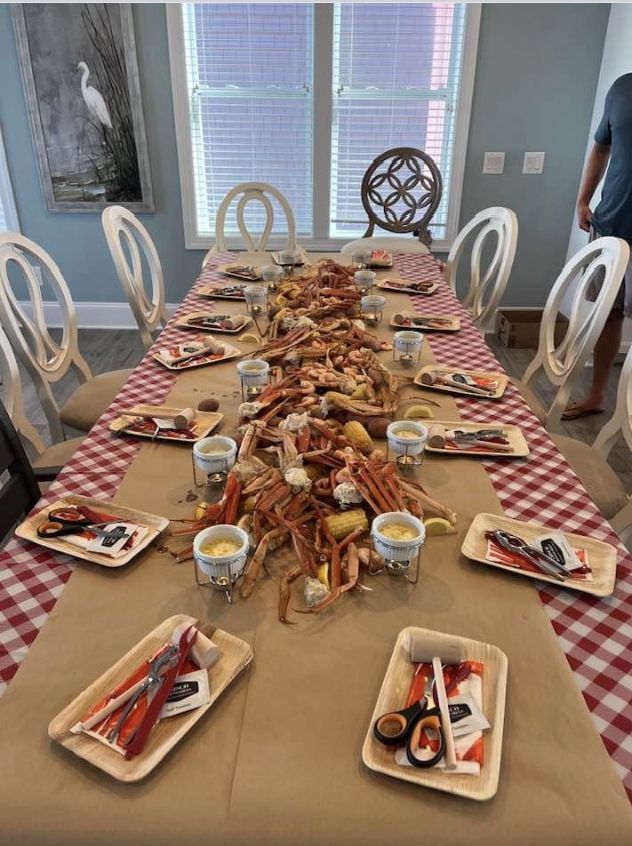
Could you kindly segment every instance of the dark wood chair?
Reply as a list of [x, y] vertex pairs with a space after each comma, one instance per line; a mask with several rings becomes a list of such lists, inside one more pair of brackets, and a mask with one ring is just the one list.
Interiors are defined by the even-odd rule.
[[4, 405], [0, 401], [0, 544], [2, 544], [8, 534], [19, 520], [32, 509], [39, 499], [41, 494], [38, 481], [52, 481], [60, 471], [60, 467], [45, 467], [34, 469], [31, 464]]
[[376, 157], [365, 173], [361, 188], [361, 199], [369, 220], [368, 227], [363, 237], [372, 237], [376, 226], [389, 232], [400, 234], [411, 233], [423, 244], [429, 245], [432, 239], [428, 226], [438, 207], [442, 196], [442, 176], [434, 160], [422, 150], [410, 147], [399, 147], [388, 150]]

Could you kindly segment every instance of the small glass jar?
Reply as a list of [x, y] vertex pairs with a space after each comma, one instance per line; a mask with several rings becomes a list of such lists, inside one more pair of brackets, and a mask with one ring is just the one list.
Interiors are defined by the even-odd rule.
[[283, 269], [275, 264], [264, 265], [261, 270], [262, 276], [262, 280], [267, 286], [268, 292], [275, 292], [284, 274]]
[[244, 288], [244, 293], [246, 304], [246, 311], [254, 316], [264, 313], [267, 308], [267, 288], [260, 285], [249, 285]]
[[405, 330], [394, 333], [393, 358], [394, 361], [398, 361], [403, 368], [409, 368], [419, 362], [424, 338], [423, 334], [416, 331]]
[[358, 270], [368, 269], [370, 267], [371, 257], [371, 249], [359, 247], [354, 250], [351, 256], [351, 265]]
[[385, 297], [377, 295], [367, 295], [362, 297], [361, 302], [361, 316], [369, 326], [376, 326], [382, 319], [386, 301]]
[[280, 251], [278, 255], [279, 263], [285, 276], [288, 277], [292, 277], [298, 258], [298, 254], [296, 250], [287, 249], [287, 250]]
[[362, 291], [367, 294], [370, 293], [376, 280], [376, 273], [370, 270], [357, 270], [354, 275], [354, 281], [356, 286]]

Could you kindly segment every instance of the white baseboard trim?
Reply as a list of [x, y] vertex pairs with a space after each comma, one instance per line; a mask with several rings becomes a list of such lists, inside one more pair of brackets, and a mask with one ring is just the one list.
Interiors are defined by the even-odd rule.
[[[128, 303], [84, 302], [75, 302], [75, 306], [79, 328], [93, 329], [137, 329], [136, 323]], [[44, 313], [47, 326], [54, 328], [62, 327], [61, 310], [58, 302], [44, 302]], [[30, 303], [22, 302], [20, 304], [27, 314], [31, 313]], [[177, 304], [167, 304], [168, 311], [171, 315], [178, 306]]]

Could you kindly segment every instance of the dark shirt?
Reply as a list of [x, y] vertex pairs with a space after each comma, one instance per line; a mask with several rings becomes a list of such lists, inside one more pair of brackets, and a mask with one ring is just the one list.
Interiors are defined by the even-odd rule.
[[609, 89], [606, 97], [603, 117], [595, 133], [594, 139], [597, 144], [611, 146], [611, 156], [602, 191], [601, 199], [593, 215], [592, 224], [599, 235], [612, 235], [632, 242], [632, 72], [618, 78]]

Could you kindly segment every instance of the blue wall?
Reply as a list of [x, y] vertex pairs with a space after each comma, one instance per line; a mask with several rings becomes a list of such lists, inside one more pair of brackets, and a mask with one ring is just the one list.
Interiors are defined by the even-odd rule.
[[[506, 302], [518, 305], [541, 304], [564, 261], [568, 239], [568, 225], [578, 187], [610, 6], [591, 4], [489, 4], [483, 10], [461, 216], [462, 222], [487, 205], [509, 205], [520, 218], [520, 237], [516, 264]], [[101, 232], [100, 215], [52, 214], [46, 210], [39, 182], [22, 89], [9, 5], [0, 4], [0, 118], [23, 232], [49, 250], [59, 263], [76, 301], [121, 301], [123, 297]], [[198, 272], [203, 253], [185, 250], [182, 220], [164, 6], [160, 4], [138, 4], [134, 9], [136, 36], [156, 212], [142, 217], [158, 247], [165, 275], [168, 301], [178, 302]], [[498, 177], [481, 175], [484, 150], [506, 150], [505, 174]], [[545, 172], [541, 177], [520, 174], [524, 150], [546, 151]]]

